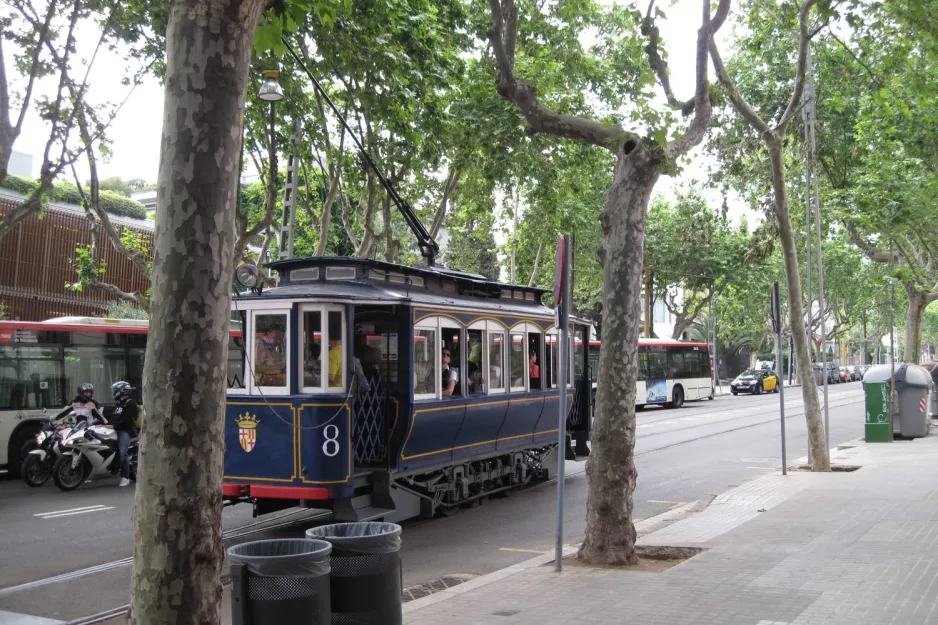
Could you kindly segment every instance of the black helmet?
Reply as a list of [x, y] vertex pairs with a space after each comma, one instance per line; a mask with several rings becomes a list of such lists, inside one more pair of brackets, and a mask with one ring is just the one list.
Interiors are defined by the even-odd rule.
[[94, 393], [94, 388], [93, 384], [89, 383], [80, 383], [77, 388], [77, 392], [78, 396], [87, 399], [91, 399]]
[[133, 388], [130, 384], [124, 381], [119, 381], [111, 385], [112, 391], [114, 399], [118, 399], [123, 396], [129, 396]]

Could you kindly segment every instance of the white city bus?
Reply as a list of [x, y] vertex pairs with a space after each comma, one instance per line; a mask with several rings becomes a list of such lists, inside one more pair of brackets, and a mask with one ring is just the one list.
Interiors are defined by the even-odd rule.
[[[714, 391], [709, 345], [705, 343], [695, 343], [666, 339], [653, 339], [639, 338], [639, 371], [637, 385], [637, 408], [641, 409], [648, 405], [662, 405], [670, 407], [680, 407], [686, 401], [713, 399]], [[601, 341], [589, 341], [589, 358], [592, 380], [596, 381]]]

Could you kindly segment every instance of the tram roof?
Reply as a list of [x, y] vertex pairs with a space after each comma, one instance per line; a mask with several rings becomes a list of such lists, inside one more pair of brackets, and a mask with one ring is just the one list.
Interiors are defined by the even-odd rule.
[[278, 286], [263, 290], [260, 295], [243, 295], [239, 298], [324, 298], [403, 301], [440, 306], [477, 306], [481, 303], [504, 311], [532, 312], [532, 308], [548, 313], [552, 310], [541, 302], [542, 295], [551, 292], [541, 288], [501, 283], [489, 280], [485, 276], [439, 267], [413, 267], [372, 259], [349, 257], [309, 257], [271, 262], [265, 265], [279, 272]]

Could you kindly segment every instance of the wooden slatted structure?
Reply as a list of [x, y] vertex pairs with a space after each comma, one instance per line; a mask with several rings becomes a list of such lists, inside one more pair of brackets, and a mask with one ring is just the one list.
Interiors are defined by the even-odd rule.
[[[51, 202], [41, 218], [34, 217], [24, 221], [0, 241], [0, 302], [8, 319], [37, 321], [64, 315], [101, 316], [116, 297], [100, 289], [71, 290], [67, 285], [78, 280], [73, 263], [77, 246], [90, 245], [92, 238], [91, 224], [80, 207]], [[115, 249], [99, 224], [99, 244], [102, 248], [101, 257], [106, 266], [102, 281], [114, 284], [126, 292], [145, 291], [149, 286], [149, 279], [127, 258]], [[111, 220], [120, 234], [129, 229], [143, 236], [152, 250], [153, 222], [112, 216]], [[0, 192], [0, 219], [21, 203], [23, 197], [2, 188]]]

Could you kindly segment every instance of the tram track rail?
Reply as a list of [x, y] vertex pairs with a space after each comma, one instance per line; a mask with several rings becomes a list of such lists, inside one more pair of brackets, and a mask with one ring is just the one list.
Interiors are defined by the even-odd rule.
[[[231, 529], [223, 532], [222, 540], [228, 542], [249, 536], [305, 523], [319, 519], [331, 518], [331, 512], [319, 511], [311, 514], [309, 509], [297, 509], [270, 518], [264, 519]], [[54, 584], [63, 583], [102, 573], [132, 564], [133, 560], [131, 556], [76, 570], [16, 585], [0, 588], [0, 598]]]
[[[330, 512], [309, 514], [309, 509], [290, 512], [226, 531], [223, 535], [223, 541], [230, 541], [261, 533], [330, 517]], [[0, 597], [52, 584], [65, 582], [126, 566], [132, 563], [132, 556], [99, 565], [30, 582], [0, 589]], [[729, 428], [641, 451], [634, 456], [641, 457], [678, 446], [690, 444], [709, 438], [778, 422], [778, 414], [736, 427]], [[68, 621], [64, 625], [95, 625], [126, 615], [131, 604], [125, 604], [120, 606]], [[703, 423], [674, 428], [666, 432], [640, 433], [639, 437], [646, 438], [663, 434], [678, 435], [683, 432], [706, 426], [716, 426], [754, 417], [750, 414], [746, 416], [709, 420]], [[830, 409], [863, 403], [863, 396], [830, 402]], [[432, 522], [437, 519], [412, 519], [404, 523], [406, 529], [412, 529]], [[803, 417], [804, 411], [802, 405], [800, 412], [786, 412], [786, 421]], [[557, 476], [532, 486], [531, 489], [550, 484], [556, 484]], [[585, 473], [585, 467], [578, 470], [566, 472], [565, 477], [577, 476]], [[674, 413], [652, 422], [676, 421]], [[221, 583], [223, 587], [230, 585], [230, 575], [222, 575]], [[755, 407], [756, 402], [746, 402], [747, 406]]]

